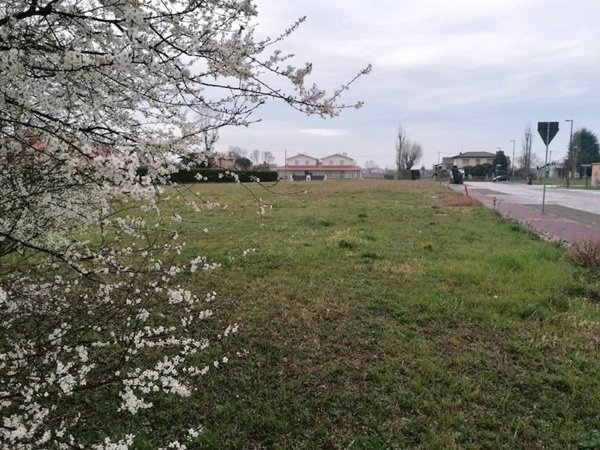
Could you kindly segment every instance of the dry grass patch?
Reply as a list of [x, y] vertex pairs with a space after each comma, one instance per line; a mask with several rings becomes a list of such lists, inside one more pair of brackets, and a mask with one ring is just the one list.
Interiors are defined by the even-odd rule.
[[569, 256], [577, 263], [586, 267], [595, 268], [600, 267], [600, 240], [591, 240], [584, 242], [575, 244], [569, 251]]
[[482, 204], [480, 201], [472, 197], [460, 194], [456, 194], [445, 198], [442, 200], [443, 206], [452, 207], [472, 207], [481, 206]]
[[421, 272], [421, 267], [419, 263], [414, 261], [399, 263], [393, 261], [387, 260], [378, 261], [373, 262], [373, 267], [376, 271], [384, 274], [393, 275], [413, 275]]

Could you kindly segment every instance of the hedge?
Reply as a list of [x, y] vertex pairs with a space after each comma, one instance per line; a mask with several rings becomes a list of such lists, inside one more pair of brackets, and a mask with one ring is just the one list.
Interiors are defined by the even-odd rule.
[[420, 170], [404, 170], [402, 171], [401, 171], [398, 178], [404, 180], [419, 180], [420, 178]]
[[261, 182], [274, 182], [278, 180], [278, 175], [276, 171], [240, 171], [228, 170], [230, 171], [211, 169], [197, 169], [193, 170], [181, 170], [170, 175], [169, 180], [174, 183], [183, 184], [196, 183], [200, 181], [207, 182], [221, 183], [236, 182], [236, 174], [240, 182], [255, 182], [258, 180]]

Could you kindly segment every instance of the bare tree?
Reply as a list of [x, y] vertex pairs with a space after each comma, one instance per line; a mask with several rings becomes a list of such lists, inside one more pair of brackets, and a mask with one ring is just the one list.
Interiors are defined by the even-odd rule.
[[237, 146], [230, 146], [228, 150], [229, 156], [230, 156], [234, 158], [242, 157], [246, 157], [248, 154], [248, 150], [244, 148]]
[[365, 164], [365, 171], [368, 173], [376, 173], [383, 172], [383, 169], [376, 164], [373, 160], [367, 160]]
[[525, 129], [524, 135], [522, 141], [522, 153], [518, 160], [519, 165], [523, 170], [526, 177], [530, 174], [532, 160], [531, 159], [531, 147], [532, 143], [531, 132], [531, 125], [527, 125]]
[[397, 135], [396, 146], [396, 161], [397, 169], [399, 173], [406, 170], [410, 170], [422, 156], [423, 153], [421, 145], [415, 142], [411, 142], [407, 137], [405, 127], [399, 126]]
[[249, 155], [249, 159], [256, 165], [260, 164], [262, 162], [261, 159], [261, 151], [257, 150], [259, 149], [254, 149]]
[[406, 170], [410, 170], [422, 156], [423, 153], [421, 145], [417, 143], [412, 143], [409, 149], [405, 155], [405, 164]]
[[268, 166], [269, 165], [274, 162], [276, 158], [275, 157], [270, 151], [263, 151], [261, 154], [262, 159], [261, 157], [263, 163]]
[[399, 125], [397, 133], [397, 138], [395, 146], [396, 148], [396, 164], [398, 172], [401, 172], [406, 169], [405, 162], [405, 154], [408, 148], [409, 144], [407, 137], [405, 128], [401, 125]]

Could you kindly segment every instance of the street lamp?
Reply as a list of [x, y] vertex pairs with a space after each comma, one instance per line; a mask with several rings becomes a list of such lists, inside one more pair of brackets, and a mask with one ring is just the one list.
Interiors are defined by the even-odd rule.
[[[498, 168], [499, 164], [496, 164], [494, 169], [495, 171], [495, 175], [497, 176], [499, 175], [499, 171]], [[501, 151], [501, 147], [496, 147], [499, 153]]]
[[511, 140], [509, 141], [513, 143], [513, 148], [511, 164], [511, 180], [514, 180], [514, 165], [515, 151], [515, 147], [516, 143], [515, 140]]
[[[574, 179], [575, 170], [575, 166], [574, 168], [575, 162], [575, 152], [573, 148], [572, 142], [573, 134], [573, 119], [566, 119], [565, 122], [570, 122], [570, 133], [569, 148], [569, 152], [571, 152], [571, 168], [573, 177]], [[568, 175], [567, 177], [567, 188], [568, 186]]]
[[527, 177], [530, 177], [531, 161], [531, 132], [530, 134], [529, 132], [525, 134], [526, 138], [526, 172]]

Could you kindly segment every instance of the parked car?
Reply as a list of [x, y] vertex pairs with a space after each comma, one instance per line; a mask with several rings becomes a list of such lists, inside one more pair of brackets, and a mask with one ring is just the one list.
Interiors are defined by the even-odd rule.
[[493, 182], [504, 182], [511, 181], [511, 179], [509, 175], [499, 175], [493, 179]]

